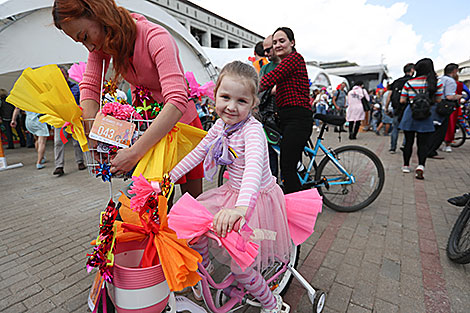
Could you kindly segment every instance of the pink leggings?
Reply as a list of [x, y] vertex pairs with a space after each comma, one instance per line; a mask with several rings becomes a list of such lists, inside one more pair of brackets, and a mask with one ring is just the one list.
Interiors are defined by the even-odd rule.
[[[276, 306], [276, 300], [265, 280], [260, 273], [255, 270], [249, 267], [245, 272], [233, 273], [235, 279], [253, 296], [262, 304], [263, 308], [270, 310], [274, 309]], [[208, 238], [204, 236], [199, 239], [197, 243], [191, 246], [194, 249], [200, 253], [203, 258], [202, 264], [205, 268], [210, 264], [208, 244]]]

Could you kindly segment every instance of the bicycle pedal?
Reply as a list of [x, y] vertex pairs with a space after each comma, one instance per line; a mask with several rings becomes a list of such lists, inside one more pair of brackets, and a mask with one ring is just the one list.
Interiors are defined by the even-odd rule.
[[326, 178], [327, 177], [323, 177], [321, 180], [321, 181], [324, 185], [327, 190], [329, 190], [329, 184]]

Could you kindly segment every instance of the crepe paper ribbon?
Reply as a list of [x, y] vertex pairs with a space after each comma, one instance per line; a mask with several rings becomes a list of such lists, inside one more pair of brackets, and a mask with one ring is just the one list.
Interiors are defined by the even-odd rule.
[[117, 229], [116, 243], [131, 241], [135, 240], [142, 241], [148, 238], [148, 243], [144, 251], [141, 267], [146, 267], [161, 264], [167, 282], [171, 291], [179, 291], [186, 287], [193, 286], [201, 279], [197, 272], [198, 266], [198, 262], [202, 262], [202, 257], [195, 251], [187, 246], [187, 240], [178, 239], [175, 232], [168, 227], [167, 208], [167, 199], [162, 196], [158, 196], [158, 224], [153, 220], [150, 213], [145, 212], [137, 213], [130, 209], [130, 200], [123, 193], [119, 199], [121, 205], [119, 212], [124, 222], [116, 221]]
[[314, 227], [318, 213], [322, 212], [322, 198], [316, 189], [308, 189], [308, 190], [296, 192], [285, 195], [286, 203], [286, 214], [291, 237], [295, 245], [299, 245], [305, 241], [314, 231]]
[[122, 103], [116, 101], [112, 102], [107, 102], [100, 111], [105, 115], [109, 115], [121, 120], [139, 119], [143, 119], [141, 115], [137, 113], [135, 108], [130, 105], [126, 103]]
[[66, 144], [68, 141], [65, 131], [68, 126], [72, 127], [71, 128], [72, 133], [74, 133], [73, 125], [69, 122], [65, 122], [63, 126], [61, 127], [60, 132], [60, 138], [63, 144]]
[[106, 163], [101, 163], [98, 168], [96, 176], [97, 178], [101, 176], [103, 182], [110, 182], [111, 180], [112, 174], [110, 171], [110, 165]]
[[162, 110], [164, 106], [164, 103], [152, 102], [151, 105], [152, 109], [151, 110], [151, 114], [153, 118], [156, 118], [158, 115]]
[[193, 72], [187, 72], [185, 73], [185, 77], [188, 83], [190, 94], [190, 98], [199, 98], [199, 100], [202, 96], [206, 96], [213, 100], [214, 100], [214, 96], [213, 91], [215, 85], [213, 81], [210, 81], [201, 86], [196, 80], [196, 79]]
[[117, 227], [114, 225], [118, 212], [112, 199], [109, 202], [105, 211], [100, 214], [100, 229], [99, 234], [96, 240], [91, 243], [95, 245], [92, 254], [87, 254], [88, 257], [86, 267], [88, 272], [91, 272], [92, 268], [98, 267], [103, 278], [108, 282], [112, 282], [112, 274], [110, 269], [114, 264], [114, 246], [116, 239]]
[[134, 211], [140, 212], [151, 195], [156, 196], [161, 193], [160, 184], [154, 181], [150, 182], [144, 178], [144, 177], [141, 173], [140, 176], [133, 176], [132, 179], [133, 183], [128, 193], [135, 196], [133, 196], [130, 201], [131, 207]]
[[[78, 141], [83, 152], [88, 151], [88, 142], [84, 130], [81, 117], [82, 113], [81, 109], [76, 103], [75, 99], [60, 69], [55, 65], [47, 65], [36, 69], [26, 68], [16, 82], [7, 99], [8, 102], [21, 109], [27, 111], [43, 114], [39, 121], [49, 124], [55, 128], [62, 128], [65, 122], [72, 124], [66, 127], [66, 131], [71, 134], [74, 139]], [[73, 125], [74, 133], [70, 130]]]
[[221, 237], [215, 234], [213, 226], [213, 222], [214, 216], [201, 204], [190, 195], [186, 193], [174, 204], [169, 214], [168, 221], [170, 228], [174, 230], [180, 239], [192, 239], [200, 236], [205, 235], [215, 240], [219, 245], [224, 247], [232, 258], [240, 267], [244, 271], [253, 263], [258, 253], [259, 244], [245, 241], [244, 245], [240, 245], [239, 241], [244, 240], [240, 233], [233, 231], [226, 234], [226, 237]]
[[248, 61], [252, 62], [252, 63], [256, 61], [256, 58], [251, 56], [252, 57], [248, 57]]
[[69, 77], [79, 83], [82, 81], [84, 72], [85, 72], [86, 68], [86, 63], [80, 61], [79, 63], [76, 63], [71, 66], [68, 71]]

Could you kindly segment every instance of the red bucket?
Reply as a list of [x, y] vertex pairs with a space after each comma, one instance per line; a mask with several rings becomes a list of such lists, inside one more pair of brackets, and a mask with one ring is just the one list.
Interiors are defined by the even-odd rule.
[[160, 264], [144, 268], [139, 267], [147, 240], [141, 242], [135, 241], [122, 243], [118, 243], [116, 247], [113, 271], [113, 283], [107, 283], [107, 287], [109, 295], [118, 313], [129, 313], [133, 312], [146, 313], [158, 313], [163, 312], [169, 300], [170, 291]]

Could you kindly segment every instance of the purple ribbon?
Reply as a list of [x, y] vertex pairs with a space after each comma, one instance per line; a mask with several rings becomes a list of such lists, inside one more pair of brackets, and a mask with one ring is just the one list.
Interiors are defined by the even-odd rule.
[[205, 178], [212, 182], [217, 170], [217, 166], [222, 165], [228, 165], [233, 163], [235, 156], [230, 153], [229, 148], [229, 137], [238, 130], [242, 128], [251, 116], [250, 114], [242, 121], [233, 125], [224, 125], [224, 131], [220, 135], [209, 143], [205, 148], [206, 152], [206, 156], [203, 163]]

